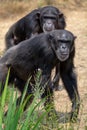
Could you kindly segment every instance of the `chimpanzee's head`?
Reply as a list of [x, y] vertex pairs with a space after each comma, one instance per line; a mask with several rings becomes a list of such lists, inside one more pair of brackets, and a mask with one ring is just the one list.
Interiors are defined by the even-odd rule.
[[43, 32], [47, 32], [57, 29], [64, 29], [66, 25], [65, 20], [63, 13], [60, 12], [56, 7], [50, 6], [46, 6], [42, 8], [41, 7], [40, 14], [40, 25], [43, 31]]
[[49, 38], [51, 46], [57, 57], [60, 61], [64, 61], [68, 59], [70, 54], [74, 49], [74, 42], [76, 37], [70, 32], [66, 30], [55, 30], [51, 32], [50, 33]]

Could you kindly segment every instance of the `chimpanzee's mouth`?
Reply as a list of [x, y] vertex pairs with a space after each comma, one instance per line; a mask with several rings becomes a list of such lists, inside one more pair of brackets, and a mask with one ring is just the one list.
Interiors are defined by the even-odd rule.
[[44, 29], [48, 32], [53, 30], [53, 29], [49, 27], [49, 28]]
[[57, 56], [60, 61], [64, 61], [68, 59], [69, 55], [68, 53], [59, 53]]
[[53, 30], [52, 28], [48, 28], [44, 29], [44, 32], [49, 32]]
[[49, 32], [55, 29], [54, 28], [54, 27], [51, 26], [47, 27], [44, 26], [43, 29], [44, 32]]

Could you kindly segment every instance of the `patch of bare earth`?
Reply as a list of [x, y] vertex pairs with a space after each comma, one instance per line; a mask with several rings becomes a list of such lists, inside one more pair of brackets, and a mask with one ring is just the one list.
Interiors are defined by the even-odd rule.
[[[78, 126], [80, 130], [85, 130], [85, 128], [83, 127], [87, 126], [87, 94], [87, 62], [87, 12], [85, 11], [74, 11], [70, 10], [70, 11], [65, 10], [65, 14], [67, 23], [67, 29], [71, 31], [77, 36], [76, 45], [76, 51], [75, 64], [78, 77], [78, 87], [82, 103], [81, 102], [81, 107], [79, 116], [80, 120], [80, 123], [74, 124], [76, 130], [76, 129]], [[55, 92], [55, 105], [58, 112], [65, 113], [70, 111], [71, 107], [71, 103], [65, 90], [65, 88], [63, 91], [59, 91]], [[4, 50], [5, 46], [4, 41], [4, 36], [9, 27], [17, 20], [19, 19], [18, 17], [14, 19], [12, 19], [8, 17], [9, 18], [5, 20], [0, 19], [0, 53]]]

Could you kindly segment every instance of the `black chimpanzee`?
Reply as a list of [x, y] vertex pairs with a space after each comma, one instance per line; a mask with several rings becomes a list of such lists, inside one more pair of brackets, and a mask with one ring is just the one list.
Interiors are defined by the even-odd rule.
[[[49, 92], [52, 97], [53, 91], [53, 90], [55, 87], [51, 80], [51, 72], [54, 67], [58, 64], [60, 64], [60, 74], [66, 90], [72, 102], [72, 109], [71, 120], [76, 114], [76, 117], [79, 111], [79, 99], [80, 101], [77, 85], [77, 80], [76, 76], [74, 72], [74, 63], [73, 61], [75, 53], [75, 44], [74, 46], [75, 37], [72, 33], [66, 30], [55, 30], [50, 32], [45, 34], [45, 33], [40, 34], [35, 37], [32, 38], [21, 42], [21, 43], [7, 50], [7, 51], [2, 57], [0, 60], [0, 82], [1, 80], [3, 84], [5, 81], [9, 66], [10, 68], [10, 75], [9, 82], [12, 82], [12, 78], [13, 80], [15, 76], [16, 77], [21, 80], [21, 82], [25, 84], [29, 77], [33, 74], [36, 69], [40, 68], [42, 72], [41, 81], [41, 85], [42, 89], [44, 87], [45, 90], [42, 95], [42, 98], [46, 96], [46, 98]], [[30, 92], [32, 92], [32, 88], [31, 84], [30, 86], [31, 82], [28, 87], [27, 95]], [[47, 97], [46, 103], [50, 103], [51, 102], [51, 98], [50, 95], [48, 99]], [[17, 86], [20, 90], [22, 93], [23, 91], [24, 86], [22, 87], [21, 88], [19, 84], [19, 86]]]
[[42, 32], [46, 32], [51, 31], [55, 29], [64, 29], [66, 25], [65, 20], [65, 18], [63, 14], [60, 10], [53, 6], [47, 6], [37, 9], [34, 10], [27, 15], [22, 18], [16, 22], [16, 23], [11, 26], [5, 36], [5, 40], [6, 48], [7, 49], [15, 45], [24, 40], [28, 39], [34, 35]]
[[[44, 6], [46, 7], [41, 7], [43, 8], [33, 10], [32, 12], [22, 18], [10, 27], [10, 28], [6, 34], [5, 38], [6, 50], [11, 47], [26, 39], [28, 39], [33, 36], [33, 35], [38, 34], [42, 32], [47, 32], [51, 31], [55, 29], [64, 29], [66, 25], [65, 18], [63, 14], [60, 10], [53, 6]], [[58, 82], [56, 78], [56, 82], [55, 85], [58, 86]], [[56, 68], [56, 74], [59, 71], [57, 67]], [[59, 88], [61, 87], [57, 87], [55, 88]]]

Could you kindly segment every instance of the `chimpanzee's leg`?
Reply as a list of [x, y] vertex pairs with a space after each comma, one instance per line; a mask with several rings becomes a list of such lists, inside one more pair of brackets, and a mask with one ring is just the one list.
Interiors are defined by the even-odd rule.
[[[16, 80], [14, 81], [15, 85], [19, 90], [21, 92], [21, 96], [17, 99], [17, 105], [19, 105], [20, 104], [24, 93], [25, 87], [28, 87], [27, 88], [24, 100], [24, 102], [27, 101], [25, 106], [24, 109], [24, 111], [27, 107], [27, 106], [31, 104], [34, 97], [33, 94], [32, 89], [33, 79], [31, 83], [31, 79], [28, 84], [24, 81], [18, 78], [18, 77], [14, 79]], [[28, 86], [26, 86], [26, 85], [27, 85]]]
[[41, 89], [42, 87], [43, 92], [41, 96], [42, 99], [45, 98], [45, 102], [44, 105], [46, 110], [48, 110], [48, 115], [52, 114], [50, 113], [55, 113], [56, 115], [56, 112], [54, 106], [53, 95], [53, 91], [51, 79], [51, 73], [48, 69], [48, 71], [44, 70], [46, 71], [42, 72], [41, 85]]
[[8, 73], [8, 69], [6, 65], [4, 64], [0, 64], [0, 85], [1, 83], [0, 88], [0, 95], [1, 95], [4, 89], [5, 81], [6, 83], [6, 78]]
[[53, 88], [57, 91], [61, 91], [64, 87], [61, 85], [59, 85], [60, 75], [60, 64], [59, 62], [56, 66], [55, 71], [55, 75], [53, 79], [52, 84]]

